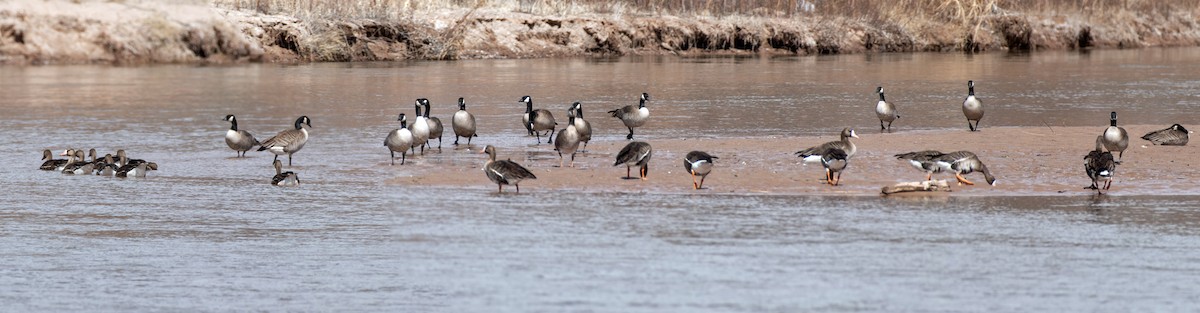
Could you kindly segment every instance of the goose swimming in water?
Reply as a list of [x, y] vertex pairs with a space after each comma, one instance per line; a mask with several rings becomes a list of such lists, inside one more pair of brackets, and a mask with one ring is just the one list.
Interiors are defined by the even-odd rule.
[[620, 119], [625, 126], [629, 129], [628, 140], [633, 140], [634, 128], [644, 126], [650, 115], [649, 109], [645, 106], [646, 102], [650, 100], [650, 95], [647, 93], [641, 93], [638, 106], [628, 105], [614, 110], [608, 111], [612, 116]]
[[309, 138], [308, 130], [301, 125], [307, 125], [311, 128], [312, 127], [310, 119], [306, 116], [301, 116], [295, 120], [293, 129], [284, 130], [272, 137], [262, 142], [258, 151], [262, 151], [266, 150], [276, 155], [274, 160], [278, 160], [278, 156], [287, 154], [288, 158], [288, 166], [292, 166], [292, 155], [296, 152], [303, 148]]
[[[703, 184], [706, 177], [711, 171], [715, 159], [719, 159], [719, 158], [702, 151], [692, 151], [685, 155], [684, 164], [685, 170], [692, 176], [694, 189], [699, 189], [703, 188]], [[700, 176], [699, 182], [696, 181], [696, 176]]]
[[[40, 170], [51, 171], [61, 171], [62, 169], [69, 161], [68, 159], [53, 159], [53, 153], [48, 149], [43, 150], [43, 155], [42, 160], [44, 160], [43, 164], [39, 168]], [[65, 155], [70, 154], [73, 158], [73, 150], [69, 150], [63, 154]]]
[[276, 159], [273, 163], [276, 173], [273, 177], [271, 183], [272, 185], [281, 186], [299, 186], [300, 182], [296, 173], [292, 171], [282, 172], [282, 162]]
[[468, 138], [468, 145], [470, 145], [472, 137], [477, 137], [476, 130], [476, 121], [474, 116], [466, 110], [466, 106], [464, 98], [460, 97], [458, 100], [459, 111], [455, 112], [452, 117], [452, 127], [455, 134], [455, 140], [454, 145], [458, 145], [459, 136]]
[[519, 194], [519, 183], [523, 180], [530, 180], [538, 178], [527, 169], [513, 161], [509, 160], [496, 160], [496, 148], [488, 144], [482, 152], [488, 154], [488, 159], [484, 164], [483, 169], [489, 179], [498, 185], [498, 192], [503, 193], [503, 185], [514, 185]]
[[635, 141], [626, 145], [618, 154], [614, 166], [625, 165], [627, 168], [627, 174], [626, 179], [633, 179], [630, 175], [630, 169], [633, 167], [639, 167], [639, 176], [642, 180], [646, 180], [648, 176], [648, 167], [652, 154], [652, 150], [651, 145], [645, 142]]
[[244, 157], [246, 152], [250, 150], [255, 146], [259, 145], [259, 141], [254, 138], [252, 134], [247, 131], [238, 129], [238, 123], [234, 115], [227, 115], [224, 120], [231, 123], [230, 129], [226, 131], [225, 140], [227, 146], [235, 151], [238, 157]]
[[157, 164], [153, 162], [142, 162], [144, 163], [131, 164], [127, 164], [119, 168], [115, 174], [116, 178], [117, 177], [123, 178], [132, 176], [133, 177], [139, 177], [137, 178], [145, 177], [148, 171], [153, 170], [157, 170]]

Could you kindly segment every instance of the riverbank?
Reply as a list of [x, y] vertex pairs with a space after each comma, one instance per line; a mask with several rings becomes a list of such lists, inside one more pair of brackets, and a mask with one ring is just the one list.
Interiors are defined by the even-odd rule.
[[1200, 23], [1196, 23], [1199, 8], [1183, 3], [1153, 3], [1106, 8], [1028, 7], [990, 1], [987, 7], [954, 10], [937, 6], [932, 14], [895, 9], [881, 13], [834, 12], [806, 6], [804, 0], [786, 9], [758, 10], [722, 15], [707, 10], [642, 12], [636, 8], [595, 10], [544, 10], [496, 6], [407, 8], [383, 6], [362, 9], [379, 14], [315, 12], [313, 5], [340, 5], [308, 0], [309, 8], [272, 6], [273, 1], [258, 1], [256, 7], [236, 1], [78, 1], [54, 0], [0, 2], [0, 64], [110, 63], [115, 64], [349, 61], [620, 56], [635, 54], [703, 55], [712, 54], [791, 55], [880, 52], [1042, 50], [1200, 45]]

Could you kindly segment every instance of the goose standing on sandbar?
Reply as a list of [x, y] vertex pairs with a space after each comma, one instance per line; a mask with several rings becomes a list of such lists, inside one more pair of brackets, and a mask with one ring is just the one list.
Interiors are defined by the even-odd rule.
[[646, 123], [650, 115], [648, 108], [645, 107], [645, 103], [650, 100], [650, 95], [647, 93], [642, 93], [639, 102], [638, 106], [628, 105], [612, 111], [608, 111], [612, 116], [620, 119], [629, 130], [627, 137], [628, 141], [633, 139], [634, 128], [642, 126]]
[[413, 135], [413, 145], [411, 149], [414, 154], [417, 152], [417, 147], [420, 147], [420, 152], [423, 156], [425, 145], [428, 141], [430, 133], [430, 126], [428, 121], [422, 113], [422, 108], [423, 102], [428, 101], [427, 99], [421, 98], [416, 100], [415, 107], [415, 117], [414, 122], [410, 129]]
[[[711, 171], [715, 159], [719, 159], [719, 158], [702, 151], [692, 151], [685, 155], [684, 169], [693, 177], [693, 185], [694, 189], [699, 189], [703, 188], [703, 184], [706, 177]], [[696, 181], [696, 176], [700, 176], [699, 182]]]
[[795, 154], [803, 159], [804, 164], [821, 162], [822, 156], [832, 149], [841, 149], [846, 153], [848, 158], [852, 157], [857, 151], [856, 145], [849, 138], [860, 138], [852, 128], [844, 128], [840, 134], [840, 140], [827, 142], [817, 146], [811, 147], [801, 151], [795, 152]]
[[1110, 152], [1116, 151], [1119, 154], [1115, 163], [1120, 164], [1123, 157], [1123, 152], [1128, 146], [1129, 137], [1125, 129], [1121, 127], [1117, 126], [1117, 112], [1111, 112], [1110, 117], [1110, 126], [1106, 128], [1102, 135], [1103, 139], [1103, 145], [1106, 150]]
[[551, 112], [544, 109], [538, 109], [534, 110], [532, 100], [530, 96], [524, 96], [517, 102], [522, 102], [526, 104], [526, 112], [522, 117], [523, 122], [530, 134], [536, 136], [538, 145], [540, 142], [541, 131], [549, 130], [548, 135], [547, 143], [551, 143], [553, 134], [557, 124]]
[[537, 177], [527, 169], [517, 163], [510, 160], [496, 160], [496, 148], [488, 144], [482, 152], [488, 154], [488, 159], [483, 166], [483, 170], [491, 181], [498, 184], [498, 192], [503, 193], [503, 185], [514, 185], [519, 194], [519, 181], [537, 179]]
[[[1085, 163], [1085, 172], [1092, 181], [1091, 185], [1084, 189], [1094, 189], [1100, 194], [1102, 190], [1108, 190], [1111, 184], [1113, 173], [1114, 175], [1116, 165], [1111, 152], [1107, 152], [1103, 150], [1103, 138], [1098, 136], [1096, 140], [1096, 145], [1094, 150], [1084, 157]], [[1101, 179], [1106, 180], [1102, 188], [1098, 185]]]
[[48, 171], [53, 171], [57, 170], [61, 171], [64, 166], [68, 163], [68, 159], [53, 159], [53, 155], [50, 149], [44, 149], [42, 159], [45, 162], [38, 169]]
[[826, 170], [826, 180], [829, 185], [838, 186], [840, 182], [840, 176], [843, 171], [848, 165], [848, 157], [845, 150], [835, 148], [828, 151], [822, 155], [821, 160], [823, 166]]
[[411, 132], [407, 127], [407, 122], [405, 114], [400, 113], [398, 119], [400, 122], [400, 128], [392, 130], [385, 139], [384, 144], [389, 150], [391, 154], [391, 165], [394, 165], [395, 152], [401, 152], [402, 156], [402, 165], [404, 165], [406, 160], [406, 155], [413, 145], [413, 136]]
[[273, 163], [276, 173], [273, 177], [271, 183], [272, 185], [281, 186], [299, 186], [300, 182], [296, 173], [292, 171], [282, 172], [282, 162], [276, 159]]
[[908, 161], [912, 166], [927, 173], [927, 180], [931, 180], [933, 173], [941, 172], [942, 168], [936, 162], [937, 158], [945, 154], [935, 150], [925, 150], [914, 152], [904, 153], [894, 155], [898, 159]]
[[646, 180], [648, 175], [648, 167], [652, 154], [652, 150], [651, 145], [645, 142], [635, 141], [626, 145], [618, 154], [614, 166], [625, 165], [627, 168], [627, 175], [624, 179], [633, 179], [630, 175], [630, 169], [635, 166], [639, 167], [639, 176], [642, 180]]
[[244, 130], [239, 130], [237, 121], [234, 115], [227, 115], [224, 120], [231, 123], [231, 128], [226, 132], [225, 139], [227, 146], [235, 151], [238, 157], [244, 157], [246, 152], [259, 144], [258, 140], [255, 139], [252, 134]]
[[[984, 114], [984, 110], [982, 102], [975, 96], [973, 80], [968, 80], [968, 95], [962, 105], [962, 111], [968, 122], [969, 130], [972, 131], [978, 131], [979, 126], [978, 125]], [[974, 124], [970, 123], [974, 120]]]
[[587, 152], [586, 147], [592, 136], [592, 130], [590, 126], [590, 123], [583, 118], [583, 110], [580, 102], [573, 102], [575, 116], [573, 124], [578, 132], [580, 137], [579, 141], [583, 144], [584, 149], [580, 149], [580, 152]]
[[[292, 166], [292, 155], [296, 152], [303, 148], [309, 138], [308, 130], [301, 126], [307, 124], [311, 129], [311, 120], [306, 116], [301, 116], [295, 120], [293, 129], [285, 130], [266, 140], [262, 141], [258, 151], [262, 151], [266, 150], [276, 155], [274, 160], [278, 160], [278, 156], [287, 154], [288, 158], [288, 166]], [[122, 154], [123, 150], [118, 152]]]
[[1181, 146], [1186, 145], [1189, 139], [1189, 131], [1179, 124], [1173, 124], [1172, 126], [1165, 129], [1155, 131], [1148, 133], [1141, 137], [1142, 139], [1150, 141], [1155, 145], [1176, 145]]
[[459, 111], [455, 112], [452, 117], [452, 127], [455, 134], [455, 140], [454, 145], [458, 145], [459, 136], [468, 138], [468, 142], [467, 145], [470, 145], [472, 137], [477, 137], [476, 130], [476, 121], [474, 116], [466, 110], [466, 106], [464, 98], [460, 97], [458, 100]]
[[431, 106], [429, 99], [422, 99], [425, 108], [424, 112], [424, 116], [429, 126], [429, 139], [426, 145], [432, 148], [432, 147], [428, 142], [435, 138], [439, 141], [438, 150], [441, 151], [442, 137], [444, 129], [442, 123], [438, 117], [430, 117]]
[[[881, 86], [876, 89], [879, 96], [879, 100], [876, 105], [875, 110], [880, 121], [881, 131], [886, 130], [890, 132], [890, 127], [894, 121], [900, 117], [894, 105], [886, 101], [883, 89]], [[888, 123], [885, 128], [884, 122]]]
[[576, 118], [573, 111], [574, 105], [573, 105], [567, 109], [568, 123], [564, 129], [559, 131], [553, 142], [556, 150], [560, 157], [560, 163], [559, 168], [563, 167], [563, 154], [569, 154], [571, 158], [570, 167], [574, 167], [574, 163], [575, 155], [580, 143], [580, 135], [575, 125], [575, 120]]
[[977, 171], [983, 173], [988, 184], [994, 186], [996, 179], [974, 153], [967, 151], [957, 151], [944, 154], [936, 159], [937, 164], [942, 167], [942, 170], [955, 173], [956, 178], [960, 184], [973, 185], [975, 184], [961, 176]]

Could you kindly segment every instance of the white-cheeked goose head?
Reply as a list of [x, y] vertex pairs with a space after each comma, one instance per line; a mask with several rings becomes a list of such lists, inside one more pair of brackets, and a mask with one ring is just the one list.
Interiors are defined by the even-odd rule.
[[608, 112], [612, 116], [621, 120], [624, 125], [629, 129], [628, 140], [632, 140], [633, 138], [634, 128], [642, 126], [646, 123], [650, 115], [648, 108], [646, 108], [646, 102], [651, 100], [650, 94], [644, 92], [640, 96], [638, 106], [628, 105]]
[[455, 112], [452, 118], [452, 128], [455, 133], [455, 141], [454, 145], [458, 145], [459, 136], [468, 138], [468, 145], [470, 145], [472, 138], [477, 136], [476, 131], [476, 124], [475, 117], [466, 110], [466, 104], [464, 98], [460, 97], [458, 100], [459, 111]]
[[[883, 89], [881, 86], [876, 88], [879, 96], [879, 100], [876, 105], [875, 110], [880, 121], [881, 131], [886, 130], [890, 131], [890, 127], [893, 122], [900, 117], [894, 105], [886, 101]], [[885, 128], [884, 122], [887, 123]]]
[[285, 130], [266, 140], [262, 141], [258, 151], [262, 151], [266, 150], [274, 154], [276, 161], [280, 155], [288, 155], [288, 166], [292, 166], [292, 155], [302, 149], [308, 141], [308, 130], [303, 127], [304, 124], [311, 128], [311, 120], [306, 116], [301, 116], [295, 120], [293, 129]]
[[982, 102], [975, 96], [973, 81], [968, 80], [968, 95], [962, 105], [962, 110], [968, 122], [969, 130], [972, 131], [978, 131], [979, 127], [979, 122], [982, 118], [984, 114], [984, 110]]

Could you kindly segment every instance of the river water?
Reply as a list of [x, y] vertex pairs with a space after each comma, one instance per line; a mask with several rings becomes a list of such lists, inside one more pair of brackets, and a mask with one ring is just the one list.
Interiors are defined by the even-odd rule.
[[[388, 167], [382, 141], [400, 111], [411, 115], [414, 98], [431, 98], [435, 115], [448, 122], [455, 98], [464, 97], [481, 122], [478, 144], [528, 145], [518, 118], [524, 94], [557, 113], [580, 100], [598, 129], [622, 128], [602, 111], [636, 102], [637, 93], [650, 92], [656, 127], [638, 131], [641, 138], [802, 135], [823, 134], [846, 125], [869, 129], [878, 125], [871, 111], [880, 84], [902, 111], [905, 129], [965, 128], [958, 108], [970, 78], [990, 107], [982, 126], [1106, 126], [1108, 110], [1120, 110], [1122, 121], [1141, 124], [1199, 123], [1200, 48], [1017, 54], [890, 54], [765, 58], [693, 58], [653, 57], [340, 64], [122, 67], [92, 66], [7, 67], [0, 70], [0, 157], [10, 165], [0, 169], [6, 191], [0, 213], [0, 302], [11, 311], [340, 311], [465, 312], [586, 311], [618, 312], [973, 311], [1188, 311], [1200, 306], [1200, 196], [1025, 196], [909, 197], [632, 193], [536, 190], [498, 196], [480, 173], [477, 186], [435, 187], [389, 183], [395, 177], [482, 161], [465, 150], [449, 149], [422, 169]], [[240, 125], [262, 138], [289, 127], [300, 114], [312, 117], [312, 140], [293, 160], [304, 184], [299, 188], [269, 187], [271, 155], [260, 151], [238, 160], [223, 142], [226, 114], [238, 114]], [[41, 149], [61, 149], [94, 147], [105, 153], [121, 149], [161, 164], [147, 179], [75, 177], [36, 170]], [[599, 133], [596, 140], [624, 140], [622, 130]]]

